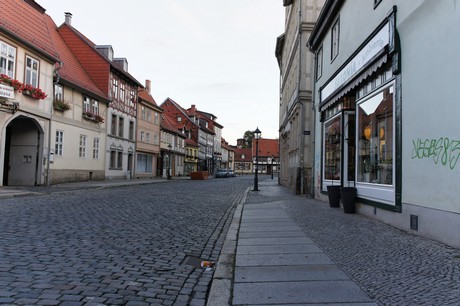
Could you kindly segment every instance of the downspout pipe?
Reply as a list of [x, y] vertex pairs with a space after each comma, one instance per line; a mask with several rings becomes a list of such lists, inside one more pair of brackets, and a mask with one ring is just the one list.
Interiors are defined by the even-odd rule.
[[304, 164], [305, 138], [304, 134], [305, 126], [305, 107], [304, 103], [301, 99], [301, 94], [300, 96], [301, 88], [300, 90], [302, 79], [302, 47], [301, 49], [302, 43], [302, 7], [303, 1], [299, 0], [299, 10], [298, 35], [299, 45], [298, 43], [299, 49], [299, 67], [297, 92], [298, 96], [298, 102], [300, 105], [300, 129], [298, 137], [300, 137], [299, 145], [299, 151], [300, 157], [299, 161], [300, 183], [300, 194], [305, 194], [304, 187]]
[[[47, 166], [46, 179], [46, 186], [50, 186], [50, 167], [51, 147], [51, 140], [52, 134], [51, 136], [52, 121], [52, 117], [54, 108], [53, 107], [53, 103], [51, 103], [50, 108], [50, 117], [48, 129], [48, 144], [47, 161], [46, 168]], [[62, 67], [64, 62], [60, 61], [58, 63], [57, 61], [58, 67], [55, 67], [54, 73], [55, 71], [56, 79], [54, 83], [53, 81], [53, 100], [55, 96], [55, 85], [59, 84], [60, 78], [59, 71]]]

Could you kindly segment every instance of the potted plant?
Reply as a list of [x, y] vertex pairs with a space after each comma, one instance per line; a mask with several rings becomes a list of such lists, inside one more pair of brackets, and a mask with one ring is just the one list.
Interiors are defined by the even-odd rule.
[[62, 100], [54, 100], [53, 103], [53, 107], [55, 110], [62, 111], [66, 111], [70, 109], [70, 104]]
[[356, 207], [355, 203], [357, 191], [355, 186], [351, 187], [349, 186], [347, 187], [342, 187], [340, 190], [340, 196], [341, 194], [343, 208], [345, 213], [355, 213], [355, 207]]
[[329, 185], [328, 187], [327, 185], [328, 196], [330, 207], [340, 207], [340, 200], [341, 196], [340, 187], [339, 185], [333, 186], [335, 185]]

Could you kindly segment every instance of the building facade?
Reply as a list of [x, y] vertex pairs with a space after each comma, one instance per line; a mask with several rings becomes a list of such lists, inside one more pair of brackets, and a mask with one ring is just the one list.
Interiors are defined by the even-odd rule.
[[[66, 13], [65, 23], [58, 28], [59, 33], [80, 63], [97, 86], [110, 100], [109, 107], [106, 116], [107, 138], [105, 152], [105, 179], [119, 179], [132, 178], [134, 173], [134, 161], [136, 142], [136, 125], [138, 88], [144, 86], [128, 73], [128, 62], [126, 58], [115, 58], [112, 46], [108, 45], [96, 45], [79, 32], [71, 25], [72, 13]], [[95, 118], [95, 114], [90, 111], [85, 111], [84, 115], [89, 118]]]
[[[460, 37], [460, 12], [454, 1], [357, 1], [327, 1], [307, 45], [315, 55], [315, 107], [316, 111], [315, 130], [315, 196], [323, 200], [326, 196], [326, 187], [333, 184], [345, 187], [355, 187], [357, 191], [357, 212], [400, 228], [459, 247], [460, 217], [460, 206], [454, 192], [460, 177], [457, 162], [460, 156], [458, 133], [454, 132], [460, 124], [457, 119], [459, 111], [456, 80], [460, 64], [455, 59], [460, 50], [460, 44], [452, 37]], [[440, 35], [439, 28], [449, 29], [449, 35]]]
[[306, 43], [325, 0], [284, 0], [285, 12], [285, 31], [277, 40], [275, 53], [278, 61], [280, 72], [280, 96], [279, 129], [281, 167], [279, 180], [281, 184], [300, 194], [313, 195], [312, 177], [314, 155], [313, 140], [314, 114], [312, 99], [312, 84], [313, 56], [308, 50]]
[[151, 80], [146, 80], [145, 88], [139, 88], [137, 120], [136, 137], [136, 148], [135, 171], [134, 177], [138, 178], [145, 177], [156, 177], [158, 173], [158, 161], [160, 158], [160, 136], [161, 138], [160, 130], [162, 109], [157, 104], [151, 94]]
[[[35, 3], [27, 3], [22, 0], [2, 1], [2, 20], [0, 24], [0, 174], [0, 185], [42, 185], [49, 181], [47, 176], [49, 164], [51, 129], [51, 115], [53, 107], [53, 93], [55, 66], [60, 62], [59, 55], [52, 42], [48, 26], [53, 23], [42, 7]], [[21, 14], [27, 14], [28, 18], [24, 19]]]

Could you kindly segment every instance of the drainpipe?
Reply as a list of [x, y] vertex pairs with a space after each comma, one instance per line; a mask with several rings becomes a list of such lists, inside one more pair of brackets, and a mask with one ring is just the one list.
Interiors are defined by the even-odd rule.
[[304, 154], [305, 138], [304, 134], [305, 126], [305, 107], [304, 103], [301, 99], [300, 94], [300, 89], [302, 78], [302, 51], [301, 47], [302, 43], [302, 5], [303, 1], [301, 0], [299, 2], [299, 16], [298, 33], [299, 37], [298, 38], [299, 42], [298, 47], [299, 45], [299, 70], [297, 91], [298, 97], [298, 102], [300, 105], [300, 131], [299, 135], [300, 139], [299, 144], [300, 144], [299, 151], [300, 155], [299, 168], [300, 190], [300, 194], [304, 194]]
[[311, 134], [312, 139], [313, 139], [311, 147], [311, 166], [312, 170], [310, 191], [312, 196], [310, 197], [315, 198], [314, 192], [315, 190], [315, 185], [314, 187], [315, 181], [315, 154], [316, 138], [315, 134], [316, 128], [316, 111], [315, 107], [316, 87], [316, 67], [317, 55], [315, 51], [313, 60], [314, 70], [313, 81], [312, 94], [312, 102], [313, 122]]
[[[52, 121], [53, 107], [53, 103], [51, 103], [50, 110], [50, 117], [48, 129], [48, 144], [47, 161], [46, 168], [47, 166], [46, 175], [46, 186], [50, 186], [50, 166], [51, 146], [51, 137], [52, 137], [51, 133]], [[64, 63], [60, 61], [54, 71], [56, 76], [56, 80], [53, 84], [53, 100], [55, 96], [55, 85], [59, 83], [60, 79], [59, 71], [62, 67]]]

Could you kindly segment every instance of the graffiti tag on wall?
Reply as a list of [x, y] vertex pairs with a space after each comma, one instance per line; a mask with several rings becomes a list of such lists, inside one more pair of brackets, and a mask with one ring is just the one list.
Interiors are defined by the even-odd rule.
[[455, 168], [460, 157], [460, 140], [452, 140], [446, 137], [441, 137], [437, 139], [421, 139], [419, 138], [413, 141], [412, 159], [420, 159], [431, 158], [436, 165], [440, 164], [447, 167], [451, 169]]

